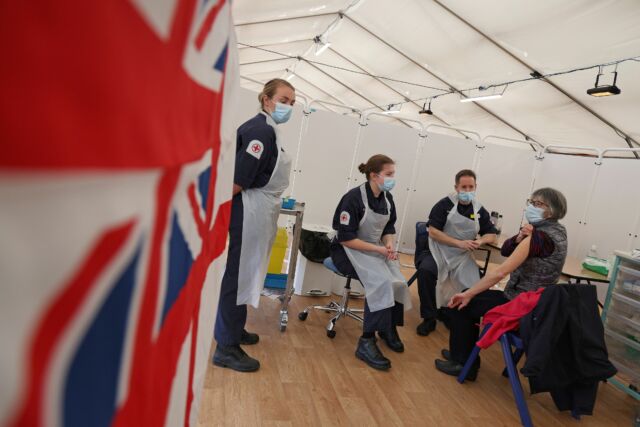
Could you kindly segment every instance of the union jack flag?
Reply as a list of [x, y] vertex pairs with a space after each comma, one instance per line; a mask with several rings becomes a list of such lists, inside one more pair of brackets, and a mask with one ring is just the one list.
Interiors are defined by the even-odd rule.
[[237, 86], [237, 61], [229, 1], [183, 0], [39, 1], [3, 0], [0, 10], [0, 46], [7, 60], [0, 68], [0, 360], [0, 426], [154, 426], [197, 425], [197, 410], [212, 338], [229, 218], [234, 152], [233, 92]]

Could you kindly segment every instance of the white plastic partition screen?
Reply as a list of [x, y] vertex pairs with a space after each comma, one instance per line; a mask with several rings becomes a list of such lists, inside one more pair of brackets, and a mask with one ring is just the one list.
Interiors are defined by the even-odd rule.
[[299, 160], [299, 173], [296, 184], [295, 195], [297, 200], [306, 202], [304, 224], [318, 224], [330, 226], [332, 217], [338, 203], [345, 191], [359, 124], [357, 117], [340, 115], [324, 111], [315, 111], [308, 116], [307, 130], [301, 141], [301, 148]]
[[[410, 254], [414, 250], [415, 224], [419, 221], [426, 221], [433, 204], [454, 190], [454, 176], [459, 170], [472, 167], [475, 158], [478, 171], [478, 199], [489, 212], [498, 210], [503, 216], [503, 235], [509, 236], [516, 233], [521, 223], [523, 210], [533, 180], [534, 188], [552, 187], [561, 191], [568, 199], [568, 213], [563, 221], [569, 232], [569, 254], [582, 259], [595, 244], [598, 256], [608, 258], [614, 249], [626, 250], [640, 246], [640, 199], [634, 196], [633, 183], [640, 182], [640, 160], [604, 158], [602, 165], [596, 166], [596, 158], [546, 153], [542, 160], [536, 160], [535, 153], [525, 144], [513, 144], [487, 140], [480, 156], [476, 146], [477, 140], [429, 132], [425, 138], [419, 138], [418, 130], [378, 121], [372, 116], [363, 128], [355, 115], [344, 115], [323, 111], [314, 111], [305, 117], [298, 105], [290, 122], [281, 126], [283, 145], [294, 159], [300, 149], [294, 196], [300, 201], [306, 202], [305, 223], [330, 225], [337, 204], [347, 189], [362, 183], [364, 178], [357, 170], [357, 166], [376, 153], [386, 154], [396, 161], [396, 188], [393, 192], [398, 212], [396, 230], [401, 238], [399, 249]], [[257, 109], [256, 93], [245, 91], [242, 97], [241, 122], [251, 117]], [[360, 144], [351, 170], [359, 131]], [[416, 165], [415, 183], [411, 183], [414, 161]], [[418, 144], [423, 144], [420, 157], [416, 157]]]
[[536, 160], [534, 151], [527, 145], [519, 146], [508, 146], [501, 144], [487, 143], [483, 151], [481, 161], [478, 169], [477, 194], [478, 199], [489, 212], [496, 211], [503, 215], [502, 234], [508, 236], [513, 236], [519, 229], [529, 190]]
[[582, 256], [588, 252], [592, 245], [596, 245], [596, 252], [599, 256], [608, 257], [614, 250], [622, 248], [624, 249], [635, 243], [634, 247], [638, 247], [636, 223], [639, 217], [640, 205], [640, 191], [635, 187], [640, 181], [640, 161], [631, 161], [624, 159], [605, 159], [600, 167], [597, 184], [593, 192], [590, 207], [585, 219], [585, 232], [580, 245], [578, 255]]

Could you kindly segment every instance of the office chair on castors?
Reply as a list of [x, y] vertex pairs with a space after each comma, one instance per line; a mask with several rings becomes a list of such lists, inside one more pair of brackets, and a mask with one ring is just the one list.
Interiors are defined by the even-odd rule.
[[301, 321], [305, 321], [308, 315], [310, 310], [322, 310], [326, 312], [331, 312], [336, 313], [331, 319], [326, 328], [328, 338], [334, 338], [336, 334], [335, 327], [337, 320], [344, 316], [363, 322], [363, 318], [355, 313], [363, 313], [364, 309], [357, 309], [349, 308], [348, 304], [351, 292], [351, 280], [355, 278], [353, 276], [341, 274], [329, 256], [323, 262], [325, 267], [338, 275], [347, 278], [346, 283], [344, 288], [342, 297], [339, 303], [332, 300], [325, 305], [313, 305], [306, 307], [303, 311], [299, 313], [298, 317]]

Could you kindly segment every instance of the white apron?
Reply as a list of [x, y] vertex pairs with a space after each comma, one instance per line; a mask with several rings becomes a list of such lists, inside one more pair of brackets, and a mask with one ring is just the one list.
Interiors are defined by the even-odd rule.
[[[364, 287], [365, 295], [370, 311], [374, 312], [394, 306], [395, 301], [404, 304], [404, 311], [411, 309], [411, 301], [407, 283], [399, 268], [399, 262], [389, 260], [384, 256], [374, 252], [354, 250], [344, 246], [345, 251]], [[385, 194], [385, 200], [387, 204], [387, 215], [376, 213], [369, 208], [366, 191], [365, 184], [361, 184], [360, 189], [362, 198], [365, 208], [365, 212], [358, 229], [357, 238], [376, 245], [383, 246], [381, 241], [382, 233], [389, 220], [391, 206]]]
[[[429, 247], [438, 268], [438, 276], [436, 290], [436, 303], [438, 308], [447, 305], [453, 295], [473, 286], [480, 279], [478, 266], [475, 261], [472, 252], [440, 243], [429, 237]], [[458, 211], [458, 198], [457, 193], [449, 196], [454, 205], [447, 217], [446, 223], [443, 232], [449, 236], [459, 240], [475, 240], [480, 230], [478, 215], [481, 205], [474, 200], [473, 203], [474, 219], [472, 220], [461, 215]]]
[[291, 166], [291, 159], [281, 148], [277, 126], [271, 117], [265, 114], [267, 124], [273, 127], [276, 133], [276, 142], [278, 154], [276, 164], [269, 181], [264, 187], [242, 190], [243, 214], [242, 245], [239, 265], [237, 305], [250, 304], [257, 308], [267, 271], [270, 252], [277, 232], [277, 222], [281, 205], [281, 196], [288, 186]]

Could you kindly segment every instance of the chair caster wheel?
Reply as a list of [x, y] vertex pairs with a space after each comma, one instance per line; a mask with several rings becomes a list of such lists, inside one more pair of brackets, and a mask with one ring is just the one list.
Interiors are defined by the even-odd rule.
[[305, 321], [307, 319], [308, 313], [303, 311], [298, 314], [298, 317], [300, 321]]
[[336, 331], [334, 330], [327, 330], [327, 336], [332, 339], [336, 336]]

